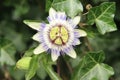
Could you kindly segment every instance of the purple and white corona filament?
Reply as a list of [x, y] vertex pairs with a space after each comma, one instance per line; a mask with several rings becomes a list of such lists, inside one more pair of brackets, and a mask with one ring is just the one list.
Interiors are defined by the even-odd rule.
[[33, 37], [33, 39], [39, 42], [40, 43], [38, 47], [34, 50], [34, 54], [39, 54], [45, 51], [46, 51], [50, 50], [52, 59], [54, 61], [56, 61], [58, 57], [59, 57], [61, 53], [64, 53], [68, 55], [73, 58], [76, 58], [76, 53], [73, 48], [73, 46], [81, 44], [80, 43], [79, 38], [87, 35], [85, 31], [78, 29], [76, 29], [76, 27], [80, 20], [80, 16], [77, 16], [72, 19], [67, 19], [67, 17], [65, 13], [66, 12], [57, 12], [52, 8], [50, 8], [49, 12], [49, 16], [47, 17], [49, 24], [44, 23], [34, 22], [25, 21], [23, 22], [32, 28], [38, 31], [38, 33], [36, 33]]

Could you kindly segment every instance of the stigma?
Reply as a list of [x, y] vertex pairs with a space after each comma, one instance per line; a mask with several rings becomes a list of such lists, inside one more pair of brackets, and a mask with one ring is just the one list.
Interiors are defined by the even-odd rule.
[[69, 33], [65, 26], [61, 25], [56, 25], [58, 26], [54, 26], [50, 29], [49, 36], [50, 40], [53, 44], [61, 46], [66, 44], [68, 41], [69, 37]]

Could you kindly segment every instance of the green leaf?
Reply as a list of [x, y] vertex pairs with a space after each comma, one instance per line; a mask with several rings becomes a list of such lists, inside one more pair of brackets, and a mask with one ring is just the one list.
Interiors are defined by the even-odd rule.
[[26, 0], [20, 0], [22, 1], [18, 2], [19, 4], [14, 5], [14, 10], [12, 14], [12, 18], [16, 20], [21, 19], [21, 16], [25, 14], [29, 11], [30, 8], [29, 5], [28, 5]]
[[14, 57], [16, 50], [13, 44], [11, 44], [13, 43], [8, 40], [1, 38], [0, 39], [0, 61], [1, 65], [7, 64], [8, 65], [15, 65], [15, 61]]
[[108, 80], [110, 76], [114, 74], [114, 72], [112, 68], [113, 67], [111, 67], [106, 64], [102, 63], [105, 58], [104, 55], [104, 53], [100, 51], [101, 52], [93, 53], [89, 53], [85, 56], [84, 56], [82, 60], [77, 67], [75, 72], [72, 78], [72, 80]]
[[[18, 30], [17, 32], [15, 28], [19, 29], [18, 28], [20, 26], [16, 25], [18, 26], [17, 28], [14, 23], [8, 21], [8, 22], [3, 20], [0, 24], [0, 26], [3, 26], [1, 27], [0, 28], [1, 34], [4, 34], [5, 39], [9, 40], [13, 43], [17, 50], [18, 51], [20, 52], [21, 50], [21, 52], [25, 50], [26, 48], [26, 43], [24, 39], [30, 38], [29, 37], [30, 32], [29, 34], [25, 33], [28, 31], [24, 30], [22, 34], [22, 31], [20, 34]], [[9, 26], [8, 27], [8, 25], [9, 25]], [[9, 33], [8, 34], [8, 32], [9, 32]], [[24, 36], [23, 37], [23, 35], [24, 35]], [[28, 36], [25, 36], [26, 35]]]
[[30, 63], [30, 67], [29, 67], [28, 71], [25, 76], [26, 80], [30, 80], [35, 74], [38, 68], [38, 62], [39, 64], [38, 60], [39, 56], [38, 55], [34, 55], [36, 56], [33, 56]]
[[[57, 1], [55, 0], [53, 2], [52, 6], [57, 10], [59, 11], [65, 11], [69, 17], [71, 17], [72, 18], [75, 17], [78, 14], [82, 13], [83, 10], [83, 7], [81, 3], [79, 0], [64, 0], [64, 1], [58, 0]], [[59, 1], [59, 2], [58, 2]]]
[[14, 66], [9, 68], [11, 69], [9, 71], [12, 78], [14, 78], [14, 80], [23, 80], [24, 74], [25, 76], [25, 71], [16, 69], [15, 70]]
[[52, 0], [46, 0], [46, 4], [45, 9], [48, 13], [50, 6], [51, 8]]
[[87, 17], [88, 19], [88, 24], [93, 25], [95, 22], [96, 24], [96, 25], [98, 29], [98, 30], [101, 34], [105, 34], [107, 32], [111, 32], [117, 30], [116, 26], [113, 19], [114, 18], [115, 8], [115, 3], [113, 2], [105, 2], [100, 5], [101, 6], [94, 7], [91, 9], [90, 10]]

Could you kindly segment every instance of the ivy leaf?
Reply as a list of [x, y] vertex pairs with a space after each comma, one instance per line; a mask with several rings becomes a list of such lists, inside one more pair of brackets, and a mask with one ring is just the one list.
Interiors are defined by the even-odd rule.
[[15, 61], [14, 57], [16, 50], [13, 44], [11, 44], [13, 43], [8, 40], [1, 38], [0, 41], [0, 61], [1, 65], [7, 64], [8, 65], [15, 65]]
[[[25, 33], [24, 34], [21, 33], [18, 33], [17, 31], [15, 31], [16, 30], [15, 27], [17, 27], [12, 22], [7, 22], [3, 20], [1, 23], [0, 23], [1, 25], [0, 26], [3, 26], [3, 27], [0, 27], [1, 33], [4, 34], [6, 40], [6, 39], [12, 42], [14, 45], [16, 47], [17, 51], [21, 52], [20, 51], [24, 51], [26, 49], [26, 43], [25, 43], [24, 36], [23, 35], [30, 35]], [[9, 32], [9, 35], [8, 35], [8, 32]], [[25, 39], [27, 39], [27, 37]], [[8, 26], [8, 25], [10, 25]], [[9, 27], [9, 26], [11, 26]]]
[[88, 24], [93, 25], [95, 22], [96, 24], [96, 25], [98, 29], [98, 30], [101, 34], [105, 34], [107, 32], [111, 32], [117, 30], [116, 26], [113, 19], [114, 18], [115, 8], [115, 3], [113, 2], [105, 2], [100, 5], [101, 6], [94, 7], [91, 9], [90, 10], [87, 17], [88, 19]]
[[106, 64], [102, 63], [104, 60], [105, 59], [104, 54], [101, 50], [100, 52], [94, 53], [89, 53], [85, 56], [84, 56], [82, 60], [77, 67], [77, 68], [74, 75], [73, 74], [72, 80], [108, 80], [110, 76], [114, 74], [114, 72], [112, 68], [113, 67], [111, 67]]
[[30, 67], [29, 67], [28, 71], [25, 76], [26, 78], [26, 80], [30, 80], [35, 74], [38, 68], [38, 62], [39, 64], [38, 60], [39, 56], [38, 55], [34, 55], [36, 56], [33, 56], [30, 63]]
[[52, 5], [56, 10], [61, 11], [65, 11], [69, 17], [73, 18], [74, 17], [78, 14], [79, 14], [83, 11], [83, 7], [80, 1], [78, 0], [65, 0], [63, 1], [59, 0], [59, 3], [58, 0], [56, 0], [58, 1], [54, 0], [52, 4]]
[[52, 0], [46, 0], [46, 4], [45, 9], [48, 13], [50, 6], [51, 8]]

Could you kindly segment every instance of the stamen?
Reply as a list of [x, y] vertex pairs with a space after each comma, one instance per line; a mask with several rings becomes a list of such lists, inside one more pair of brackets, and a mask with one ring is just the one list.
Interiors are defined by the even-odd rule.
[[50, 36], [50, 40], [53, 44], [61, 46], [61, 45], [65, 45], [67, 42], [69, 37], [68, 36], [69, 31], [68, 33], [68, 31], [64, 26], [60, 25], [58, 26], [53, 27], [50, 29], [49, 38]]

